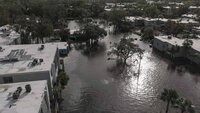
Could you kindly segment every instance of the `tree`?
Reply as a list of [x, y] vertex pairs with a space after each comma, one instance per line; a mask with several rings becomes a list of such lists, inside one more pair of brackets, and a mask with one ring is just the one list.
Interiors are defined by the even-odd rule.
[[142, 35], [142, 39], [145, 41], [149, 41], [153, 39], [154, 37], [154, 32], [153, 28], [149, 27], [148, 27], [146, 28], [145, 28]]
[[31, 32], [22, 31], [20, 32], [21, 42], [23, 44], [30, 44], [31, 43], [31, 39], [28, 37], [30, 36], [29, 33]]
[[90, 16], [95, 17], [99, 17], [99, 16], [103, 11], [104, 13], [104, 4], [98, 3], [92, 3], [91, 7], [90, 8], [90, 9], [92, 13], [92, 15]]
[[61, 41], [64, 41], [65, 42], [69, 40], [70, 34], [70, 30], [68, 29], [62, 29], [59, 31], [59, 35], [61, 39]]
[[174, 107], [180, 109], [181, 113], [187, 112], [190, 113], [195, 113], [195, 111], [193, 107], [192, 108], [192, 104], [191, 101], [187, 100], [183, 98], [179, 98], [179, 100], [178, 98]]
[[160, 99], [164, 101], [165, 102], [167, 102], [166, 108], [166, 112], [164, 113], [168, 113], [169, 109], [170, 102], [173, 106], [174, 105], [179, 96], [178, 95], [176, 91], [172, 89], [164, 89], [164, 90], [161, 94]]
[[167, 21], [166, 25], [165, 23], [165, 27], [164, 31], [169, 35], [173, 34], [173, 35], [177, 36], [175, 35], [179, 35], [178, 34], [183, 32], [185, 28], [182, 24], [177, 23], [173, 21], [169, 21], [171, 20]]
[[121, 27], [119, 26], [122, 26], [123, 20], [125, 20], [126, 12], [122, 10], [115, 10], [111, 11], [108, 15], [108, 20], [112, 22], [114, 24], [115, 32], [117, 31], [121, 31]]
[[188, 39], [185, 39], [182, 45], [183, 45], [183, 46], [186, 50], [192, 47], [193, 43], [193, 41], [187, 38]]
[[81, 40], [89, 44], [89, 46], [96, 44], [97, 44], [97, 43], [100, 38], [104, 38], [107, 34], [107, 33], [104, 29], [99, 27], [99, 26], [91, 24], [86, 24], [80, 31], [80, 36], [81, 34], [80, 38], [83, 38], [78, 40]]
[[58, 81], [58, 84], [59, 82], [63, 89], [65, 85], [67, 85], [69, 79], [66, 73], [64, 72], [60, 72], [58, 78], [57, 77]]
[[154, 18], [159, 16], [161, 13], [157, 7], [158, 6], [153, 5], [149, 5], [149, 4], [145, 6], [144, 9], [145, 16]]
[[113, 46], [112, 50], [108, 52], [109, 57], [110, 56], [113, 55], [117, 57], [117, 60], [120, 60], [122, 63], [123, 68], [126, 64], [127, 59], [131, 57], [135, 54], [140, 52], [141, 51], [142, 51], [137, 44], [134, 43], [134, 39], [130, 38], [122, 38], [119, 43], [114, 43]]
[[37, 39], [37, 43], [39, 43], [41, 41], [43, 44], [44, 42], [44, 38], [47, 37], [51, 36], [51, 35], [53, 32], [53, 25], [49, 22], [40, 22], [36, 24], [36, 27], [34, 31], [34, 35]]

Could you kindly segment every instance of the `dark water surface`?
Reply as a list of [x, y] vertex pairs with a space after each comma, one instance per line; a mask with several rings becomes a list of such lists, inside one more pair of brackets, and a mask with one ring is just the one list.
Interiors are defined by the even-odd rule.
[[[65, 60], [65, 67], [68, 74], [69, 74], [70, 80], [67, 86], [63, 91], [63, 96], [64, 100], [62, 104], [62, 112], [65, 113], [159, 113], [163, 112], [164, 113], [166, 104], [159, 99], [159, 95], [163, 90], [165, 88], [172, 88], [176, 90], [179, 94], [179, 95], [192, 101], [196, 107], [196, 112], [200, 113], [200, 78], [199, 74], [192, 74], [186, 70], [182, 72], [178, 72], [174, 67], [170, 61], [165, 58], [163, 58], [152, 50], [148, 45], [138, 40], [136, 41], [145, 51], [141, 66], [141, 72], [139, 78], [133, 75], [137, 70], [137, 65], [130, 67], [128, 72], [126, 76], [117, 75], [109, 71], [111, 67], [115, 66], [115, 61], [108, 61], [106, 53], [109, 48], [110, 42], [118, 42], [122, 35], [109, 35], [102, 40], [101, 39], [100, 44], [106, 47], [100, 51], [98, 51], [96, 55], [88, 57], [82, 54], [81, 52], [74, 49], [70, 52], [68, 57]], [[170, 109], [169, 113], [175, 113], [181, 111]], [[140, 38], [136, 35], [130, 35], [134, 38]], [[70, 25], [71, 27], [74, 25]]]

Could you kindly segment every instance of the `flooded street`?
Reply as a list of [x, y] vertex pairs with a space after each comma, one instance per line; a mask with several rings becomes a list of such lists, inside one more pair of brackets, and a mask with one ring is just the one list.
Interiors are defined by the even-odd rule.
[[[62, 113], [160, 113], [165, 111], [166, 103], [162, 102], [159, 97], [164, 88], [171, 88], [176, 90], [179, 95], [192, 101], [195, 106], [196, 113], [200, 113], [200, 78], [199, 74], [193, 74], [187, 71], [181, 72], [177, 72], [177, 70], [173, 68], [172, 62], [167, 59], [152, 51], [149, 45], [137, 40], [136, 41], [145, 52], [142, 60], [141, 67], [141, 72], [139, 77], [134, 76], [134, 74], [137, 70], [137, 66], [130, 67], [129, 71], [127, 76], [119, 77], [119, 75], [116, 75], [109, 71], [110, 68], [115, 65], [115, 61], [107, 60], [107, 51], [110, 47], [110, 42], [118, 42], [123, 35], [116, 35], [108, 34], [104, 39], [100, 41], [100, 45], [103, 45], [104, 48], [96, 53], [96, 55], [88, 57], [82, 54], [81, 51], [76, 50], [73, 48], [70, 52], [68, 56], [65, 60], [65, 67], [68, 74], [70, 78], [69, 83], [63, 91], [63, 96], [64, 100], [62, 103]], [[170, 109], [169, 113], [181, 112], [177, 110]], [[140, 37], [136, 35], [132, 35], [129, 37], [138, 38]]]

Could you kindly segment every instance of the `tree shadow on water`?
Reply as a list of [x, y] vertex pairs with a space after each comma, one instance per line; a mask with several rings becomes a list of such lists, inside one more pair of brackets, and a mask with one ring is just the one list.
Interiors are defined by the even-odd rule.
[[117, 61], [115, 65], [112, 66], [107, 68], [107, 71], [111, 73], [111, 74], [114, 79], [118, 79], [125, 80], [130, 78], [134, 76], [137, 76], [137, 72], [136, 74], [134, 69], [133, 71], [133, 65], [127, 65], [123, 66], [123, 64], [121, 62]]
[[79, 51], [81, 51], [81, 53], [85, 56], [89, 58], [93, 58], [99, 55], [104, 54], [105, 50], [106, 52], [106, 47], [105, 43], [101, 42], [103, 43], [99, 43], [92, 45], [88, 46], [87, 44], [76, 44], [75, 49]]

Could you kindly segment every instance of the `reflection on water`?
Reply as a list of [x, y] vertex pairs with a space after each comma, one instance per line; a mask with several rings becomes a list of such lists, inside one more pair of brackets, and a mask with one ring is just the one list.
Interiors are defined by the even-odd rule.
[[[114, 65], [115, 65], [115, 61], [108, 61], [107, 59], [106, 50], [109, 49], [110, 41], [115, 42], [119, 41], [119, 40], [122, 35], [109, 35], [100, 42], [105, 44], [105, 49], [104, 49], [96, 55], [92, 57], [88, 57], [84, 55], [80, 51], [73, 49], [70, 53], [66, 60], [66, 70], [70, 77], [69, 85], [64, 89], [63, 94], [64, 100], [62, 104], [62, 113], [159, 113], [164, 111], [166, 104], [159, 100], [159, 95], [163, 90], [163, 88], [172, 88], [176, 90], [181, 96], [189, 99], [195, 104], [197, 112], [200, 112], [200, 83], [198, 74], [192, 74], [186, 70], [183, 72], [178, 72], [175, 65], [171, 62], [166, 59], [155, 53], [149, 48], [148, 44], [143, 43], [138, 40], [137, 41], [141, 48], [145, 49], [144, 56], [141, 63], [141, 72], [139, 77], [133, 75], [138, 69], [137, 65], [129, 67], [128, 75], [124, 77], [114, 77], [117, 76], [107, 70]], [[176, 110], [170, 109], [170, 113], [175, 113]], [[132, 37], [137, 37], [139, 36], [133, 35]]]

